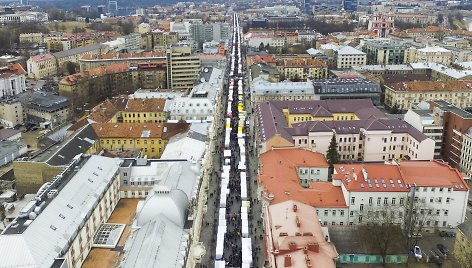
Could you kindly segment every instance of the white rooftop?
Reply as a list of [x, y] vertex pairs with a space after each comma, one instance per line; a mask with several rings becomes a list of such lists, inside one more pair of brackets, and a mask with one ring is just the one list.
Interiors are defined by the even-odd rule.
[[430, 69], [457, 79], [459, 79], [472, 75], [472, 70], [459, 70], [436, 63], [412, 63], [410, 64], [413, 69]]
[[262, 94], [260, 95], [267, 94], [314, 94], [314, 87], [312, 83], [307, 81], [303, 82], [292, 82], [287, 80], [280, 82], [270, 82], [261, 78], [255, 78], [252, 83], [252, 89], [255, 94]]
[[428, 53], [445, 53], [450, 52], [450, 50], [437, 46], [430, 46], [432, 47], [427, 47], [419, 49], [418, 50], [418, 51]]
[[337, 50], [338, 55], [365, 55], [367, 54], [357, 49], [350, 46], [345, 46]]
[[62, 189], [60, 190], [58, 194], [46, 207], [43, 211], [27, 228], [22, 234], [6, 234], [0, 235], [0, 267], [50, 267], [56, 258], [61, 257], [64, 252], [68, 247], [68, 243], [84, 220], [89, 213], [94, 209], [99, 196], [108, 189], [107, 185], [113, 178], [117, 171], [122, 160], [115, 158], [109, 158], [101, 156], [92, 156], [87, 161]]

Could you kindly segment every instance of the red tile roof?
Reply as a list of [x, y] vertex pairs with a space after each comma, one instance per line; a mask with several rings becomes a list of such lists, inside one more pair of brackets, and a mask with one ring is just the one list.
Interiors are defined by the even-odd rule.
[[26, 74], [26, 72], [23, 67], [18, 63], [14, 63], [16, 64], [11, 64], [7, 66], [3, 67], [0, 67], [0, 78], [8, 78], [12, 76], [22, 75]]
[[345, 186], [348, 191], [363, 191], [386, 192], [403, 192], [408, 191], [409, 185], [416, 185], [420, 187], [437, 187], [452, 188], [456, 191], [466, 191], [470, 188], [464, 180], [464, 176], [458, 170], [453, 168], [446, 163], [434, 160], [432, 161], [402, 161], [398, 164], [341, 164], [335, 165], [335, 174], [333, 174], [333, 180], [340, 180]]
[[271, 201], [271, 204], [275, 204], [289, 200], [295, 200], [311, 206], [320, 207], [347, 207], [344, 198], [341, 188], [333, 185], [329, 182], [311, 182], [309, 188], [303, 188], [300, 182], [297, 169], [301, 167], [328, 168], [328, 164], [322, 154], [313, 152], [298, 148], [291, 149], [279, 149], [266, 152], [261, 155], [261, 172], [258, 179], [263, 186], [266, 198]]

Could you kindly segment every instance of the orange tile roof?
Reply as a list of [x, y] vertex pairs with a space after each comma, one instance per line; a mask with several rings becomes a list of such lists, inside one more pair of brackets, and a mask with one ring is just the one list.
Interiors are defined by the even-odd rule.
[[11, 64], [7, 66], [3, 67], [0, 67], [0, 78], [8, 78], [12, 76], [18, 75], [22, 75], [26, 74], [26, 72], [23, 67], [18, 63], [14, 63], [16, 64]]
[[40, 62], [49, 60], [53, 60], [54, 58], [53, 54], [49, 53], [45, 53], [47, 54], [42, 54], [31, 57], [31, 60], [35, 62]]
[[416, 28], [406, 29], [405, 32], [408, 33], [431, 33], [435, 32], [448, 31], [449, 29], [443, 27], [435, 26], [427, 26], [429, 27], [421, 28]]
[[275, 63], [275, 61], [272, 55], [268, 55], [268, 54], [266, 55], [258, 55], [252, 56], [248, 58], [248, 66], [251, 66], [255, 64], [260, 62], [264, 62], [269, 64], [271, 63]]
[[467, 184], [464, 180], [464, 175], [460, 173], [457, 169], [453, 168], [445, 162], [434, 160], [436, 161], [406, 161], [400, 162], [400, 167], [405, 177], [405, 182], [411, 184], [416, 184], [417, 186], [438, 187], [452, 188], [456, 191], [467, 191], [469, 188]]
[[164, 109], [165, 104], [166, 100], [164, 99], [156, 99], [152, 98], [154, 99], [129, 99], [125, 108], [124, 111], [131, 112], [162, 112]]
[[432, 161], [402, 161], [398, 164], [339, 164], [335, 165], [335, 174], [332, 175], [333, 180], [340, 180], [345, 186], [348, 191], [362, 191], [385, 192], [403, 192], [408, 191], [409, 185], [416, 185], [420, 187], [437, 187], [454, 188], [454, 191], [467, 191], [469, 188], [464, 180], [464, 176], [456, 169], [453, 168], [444, 162], [434, 160]]
[[313, 152], [298, 148], [291, 149], [282, 149], [272, 150], [261, 154], [261, 172], [258, 179], [263, 186], [266, 198], [270, 200], [273, 205], [288, 200], [295, 200], [316, 207], [347, 207], [344, 198], [341, 188], [333, 185], [329, 182], [314, 182], [310, 184], [309, 188], [303, 188], [300, 183], [297, 168], [302, 167], [313, 167], [328, 168], [328, 164], [322, 154]]
[[363, 192], [408, 192], [408, 190], [400, 170], [398, 166], [394, 165], [376, 164], [337, 164], [335, 167], [335, 174], [332, 175], [333, 180], [340, 180], [345, 186], [348, 191]]
[[326, 241], [315, 208], [297, 201], [289, 200], [281, 203], [269, 206], [266, 212], [267, 216], [266, 221], [267, 248], [269, 256], [269, 263], [275, 267], [286, 267], [285, 263], [288, 257], [291, 263], [290, 267], [307, 267], [307, 261], [308, 259], [313, 267], [334, 268], [339, 255], [335, 247], [332, 243]]
[[161, 138], [163, 134], [164, 124], [148, 123], [147, 124], [141, 123], [97, 123], [92, 125], [95, 132], [99, 138]]
[[323, 61], [319, 59], [279, 59], [275, 62], [277, 66], [290, 67], [316, 67], [323, 68], [327, 67], [327, 64]]
[[402, 82], [386, 85], [394, 91], [445, 91], [468, 90], [472, 90], [472, 85], [464, 81], [459, 81], [454, 80], [450, 81], [420, 81]]
[[140, 53], [112, 53], [96, 55], [87, 54], [82, 57], [81, 60], [105, 60], [120, 59], [125, 60], [123, 59], [138, 58], [164, 58], [165, 56], [165, 52], [144, 52]]

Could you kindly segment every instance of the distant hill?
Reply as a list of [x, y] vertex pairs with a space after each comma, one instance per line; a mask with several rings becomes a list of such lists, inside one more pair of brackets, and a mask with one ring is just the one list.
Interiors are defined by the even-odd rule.
[[[30, 0], [30, 5], [37, 5], [43, 8], [50, 8], [54, 7], [62, 9], [72, 9], [77, 8], [84, 5], [89, 5], [93, 8], [99, 5], [106, 5], [108, 1], [104, 0], [44, 0], [36, 0], [32, 1]], [[175, 3], [180, 1], [178, 0], [138, 0], [130, 1], [118, 0], [118, 7], [148, 7], [161, 4], [170, 4]]]

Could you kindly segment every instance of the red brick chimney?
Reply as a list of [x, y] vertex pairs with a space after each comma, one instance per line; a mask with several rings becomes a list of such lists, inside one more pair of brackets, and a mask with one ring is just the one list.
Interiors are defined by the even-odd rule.
[[308, 250], [312, 251], [313, 252], [318, 253], [319, 251], [319, 244], [317, 243], [309, 243], [308, 246]]
[[285, 255], [284, 260], [284, 267], [288, 267], [292, 266], [292, 264], [291, 255]]
[[297, 248], [297, 247], [296, 243], [292, 242], [290, 242], [289, 245], [289, 250], [292, 251], [296, 250]]

